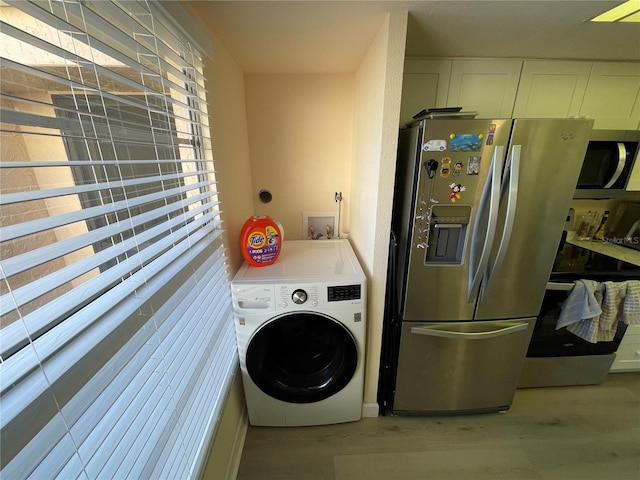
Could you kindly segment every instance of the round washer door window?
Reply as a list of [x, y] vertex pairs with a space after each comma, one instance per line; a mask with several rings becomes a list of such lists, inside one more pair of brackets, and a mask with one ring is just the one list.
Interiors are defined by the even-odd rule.
[[352, 334], [341, 324], [330, 317], [321, 314], [304, 312], [287, 314], [273, 319], [262, 327], [252, 338], [247, 348], [246, 361], [247, 370], [252, 380], [263, 392], [279, 400], [291, 403], [310, 403], [323, 400], [342, 390], [351, 380], [355, 372], [357, 364], [357, 346]]

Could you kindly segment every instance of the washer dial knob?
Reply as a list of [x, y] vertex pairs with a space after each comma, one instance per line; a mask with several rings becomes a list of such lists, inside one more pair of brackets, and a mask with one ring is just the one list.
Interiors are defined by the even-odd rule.
[[292, 297], [293, 302], [298, 305], [304, 304], [307, 301], [308, 297], [307, 293], [303, 290], [302, 289], [298, 289], [293, 292]]

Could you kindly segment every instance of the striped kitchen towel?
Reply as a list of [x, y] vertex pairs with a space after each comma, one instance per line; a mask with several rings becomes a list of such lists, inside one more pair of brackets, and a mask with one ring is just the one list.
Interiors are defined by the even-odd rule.
[[640, 280], [632, 280], [623, 282], [604, 282], [605, 289], [605, 293], [602, 305], [602, 311], [601, 320], [604, 324], [613, 326], [618, 320], [628, 324], [640, 324]]
[[[640, 280], [632, 280], [630, 281], [622, 282], [625, 287], [624, 299], [622, 305], [622, 311], [619, 317], [620, 320], [627, 324], [640, 324]], [[605, 288], [607, 283], [605, 282]]]

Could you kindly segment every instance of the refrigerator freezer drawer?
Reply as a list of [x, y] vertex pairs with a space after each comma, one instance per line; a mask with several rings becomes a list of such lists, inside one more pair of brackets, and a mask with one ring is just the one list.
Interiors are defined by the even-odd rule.
[[535, 318], [513, 320], [436, 323], [406, 322], [402, 325], [393, 413], [400, 415], [428, 415], [474, 413], [508, 410], [512, 401], [535, 322]]

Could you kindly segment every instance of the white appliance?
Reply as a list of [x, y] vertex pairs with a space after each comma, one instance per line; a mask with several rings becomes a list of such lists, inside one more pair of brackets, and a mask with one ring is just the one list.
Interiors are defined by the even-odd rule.
[[361, 418], [363, 396], [366, 323], [366, 279], [348, 240], [285, 240], [279, 257], [274, 264], [264, 267], [242, 266], [231, 283], [235, 325], [245, 394], [250, 423], [257, 426], [296, 426], [319, 425], [355, 421]]

